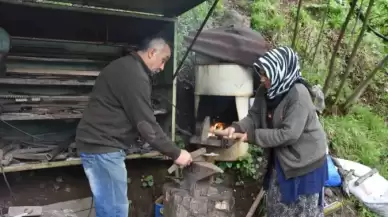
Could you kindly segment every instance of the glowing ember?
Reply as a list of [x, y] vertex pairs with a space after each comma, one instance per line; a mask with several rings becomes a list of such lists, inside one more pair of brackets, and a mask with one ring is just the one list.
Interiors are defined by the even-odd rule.
[[210, 137], [211, 136], [215, 136], [214, 133], [210, 133], [211, 132], [213, 132], [215, 130], [223, 130], [225, 128], [225, 124], [220, 122], [215, 123], [213, 126], [210, 127], [210, 132], [209, 132], [208, 136]]
[[215, 126], [213, 126], [215, 130], [223, 130], [224, 128], [224, 124], [220, 122], [217, 123], [213, 125]]

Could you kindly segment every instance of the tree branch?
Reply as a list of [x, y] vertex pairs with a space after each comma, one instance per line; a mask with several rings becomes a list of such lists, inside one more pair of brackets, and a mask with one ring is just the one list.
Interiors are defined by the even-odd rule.
[[346, 18], [341, 28], [341, 31], [338, 38], [333, 51], [330, 62], [329, 68], [328, 75], [325, 81], [325, 83], [323, 89], [324, 94], [327, 95], [328, 90], [330, 85], [331, 84], [334, 77], [334, 65], [336, 56], [339, 49], [339, 47], [344, 36], [347, 26], [350, 21], [351, 17], [354, 12], [357, 2], [357, 0], [352, 0], [351, 6], [348, 13]]
[[294, 30], [292, 42], [292, 48], [296, 49], [295, 48], [295, 46], [296, 38], [297, 34], [299, 25], [300, 11], [301, 11], [302, 3], [303, 0], [299, 0], [298, 5], [296, 18]]
[[311, 64], [315, 64], [314, 63], [316, 56], [321, 40], [323, 36], [323, 33], [326, 20], [327, 19], [330, 8], [330, 0], [327, 0], [327, 7], [322, 20], [318, 37], [315, 47], [315, 48], [312, 59]]
[[[352, 95], [348, 97], [348, 98], [344, 104], [343, 108], [347, 109], [354, 103], [355, 103], [364, 92], [366, 88], [370, 83], [373, 78], [381, 68], [385, 67], [384, 66], [388, 61], [388, 55], [386, 55], [384, 59], [381, 61], [380, 62], [368, 76], [355, 90]], [[388, 75], [387, 71], [385, 74]]]
[[357, 39], [355, 43], [349, 59], [348, 62], [347, 66], [343, 75], [341, 79], [340, 84], [338, 88], [335, 96], [335, 100], [334, 104], [336, 104], [337, 103], [341, 92], [346, 82], [346, 80], [350, 73], [350, 69], [352, 68], [354, 61], [355, 56], [363, 38], [368, 25], [368, 18], [371, 12], [375, 0], [370, 0], [369, 3], [365, 16], [365, 20], [363, 23], [362, 28]]

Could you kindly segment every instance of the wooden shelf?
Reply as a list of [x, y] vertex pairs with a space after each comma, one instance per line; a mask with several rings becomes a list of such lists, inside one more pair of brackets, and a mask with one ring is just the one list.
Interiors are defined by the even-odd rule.
[[[51, 168], [54, 168], [72, 166], [81, 165], [81, 161], [80, 158], [68, 158], [67, 160], [61, 161], [46, 162], [36, 163], [24, 163], [16, 164], [4, 167], [3, 170], [5, 172], [14, 172], [32, 170]], [[167, 159], [157, 151], [152, 151], [144, 154], [133, 154], [127, 155], [126, 159], [133, 159], [150, 158], [163, 159]]]
[[43, 115], [28, 113], [5, 113], [1, 115], [0, 114], [0, 119], [6, 121], [28, 120], [51, 120], [70, 119], [78, 119], [82, 117], [82, 114], [47, 114]]
[[68, 80], [48, 79], [36, 79], [16, 78], [0, 78], [0, 84], [5, 84], [24, 85], [55, 85], [74, 86], [93, 86], [95, 82], [94, 80], [83, 81], [73, 80]]
[[43, 76], [83, 76], [96, 77], [99, 75], [100, 71], [90, 70], [78, 70], [58, 69], [47, 69], [27, 68], [7, 68], [7, 72], [5, 73], [12, 75], [22, 74], [36, 76], [42, 75]]
[[[7, 121], [36, 120], [51, 120], [72, 119], [79, 119], [82, 117], [82, 113], [78, 114], [61, 113], [57, 114], [47, 114], [43, 115], [28, 113], [4, 113], [0, 115], [0, 120]], [[163, 115], [168, 113], [167, 110], [162, 109], [160, 110], [154, 110], [154, 115]]]
[[8, 61], [9, 60], [14, 60], [33, 61], [50, 62], [54, 62], [73, 63], [94, 63], [103, 64], [107, 63], [107, 61], [97, 60], [88, 59], [64, 58], [53, 58], [41, 57], [23, 56], [18, 56], [11, 55], [7, 56]]
[[36, 95], [4, 95], [0, 94], [0, 99], [5, 99], [17, 101], [25, 101], [28, 99], [32, 99], [32, 101], [40, 102], [41, 101], [67, 101], [82, 102], [86, 102], [88, 101], [90, 97], [86, 95], [68, 96], [56, 96]]

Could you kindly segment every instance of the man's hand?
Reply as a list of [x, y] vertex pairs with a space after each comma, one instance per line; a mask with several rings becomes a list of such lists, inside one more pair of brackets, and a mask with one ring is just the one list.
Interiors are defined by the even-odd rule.
[[192, 158], [190, 153], [185, 150], [182, 149], [180, 155], [175, 161], [175, 163], [181, 166], [185, 166], [190, 165], [191, 161], [192, 163]]

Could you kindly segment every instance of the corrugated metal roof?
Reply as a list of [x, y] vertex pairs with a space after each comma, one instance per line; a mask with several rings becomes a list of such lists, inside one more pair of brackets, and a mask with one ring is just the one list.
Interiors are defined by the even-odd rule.
[[123, 10], [127, 10], [137, 12], [162, 15], [168, 17], [175, 17], [187, 11], [204, 2], [206, 0], [55, 0], [58, 2], [64, 2], [76, 4], [92, 6], [99, 7], [110, 8]]

